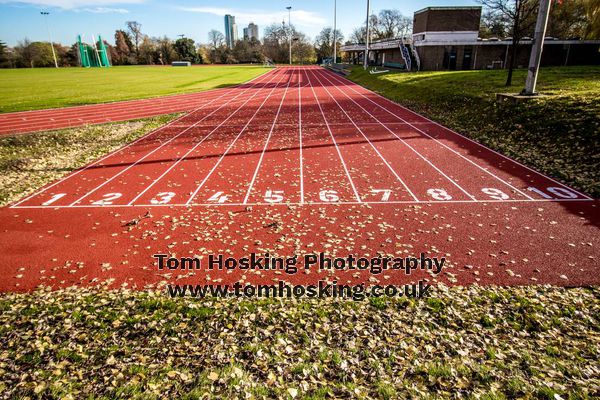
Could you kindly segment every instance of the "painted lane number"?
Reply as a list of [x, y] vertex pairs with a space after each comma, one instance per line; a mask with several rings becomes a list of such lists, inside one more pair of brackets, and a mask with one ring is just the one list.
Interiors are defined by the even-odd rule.
[[47, 201], [41, 204], [44, 206], [50, 205], [66, 195], [66, 193], [58, 193], [60, 194], [56, 194], [53, 196]]
[[384, 202], [389, 200], [390, 196], [392, 191], [389, 189], [373, 189], [372, 188], [371, 193], [376, 194], [382, 193], [381, 201], [383, 201]]
[[151, 200], [151, 204], [157, 205], [162, 204], [166, 204], [170, 202], [176, 194], [177, 193], [171, 192], [161, 192], [156, 195], [156, 197]]
[[267, 190], [264, 197], [264, 201], [268, 203], [278, 203], [283, 201], [284, 197], [283, 195], [284, 191], [282, 190]]
[[227, 195], [224, 195], [224, 192], [217, 192], [207, 200], [210, 202], [217, 203], [224, 203], [227, 201], [228, 197]]
[[565, 188], [557, 187], [548, 187], [546, 190], [552, 194], [557, 197], [553, 197], [539, 189], [534, 187], [528, 187], [528, 190], [536, 193], [544, 198], [549, 199], [555, 198], [574, 199], [578, 197], [578, 195], [570, 190]]
[[509, 199], [509, 195], [508, 195], [500, 190], [495, 188], [482, 188], [481, 191], [485, 194], [486, 194], [491, 198], [497, 200], [505, 200]]
[[452, 196], [447, 193], [444, 189], [439, 189], [436, 188], [432, 189], [428, 189], [427, 192], [433, 199], [443, 201], [451, 200]]
[[335, 202], [339, 201], [339, 197], [337, 191], [333, 190], [324, 190], [320, 191], [319, 196], [320, 200], [324, 202]]
[[103, 194], [103, 199], [92, 202], [92, 204], [97, 205], [112, 205], [114, 200], [118, 199], [118, 198], [122, 197], [122, 193], [108, 193], [104, 195]]

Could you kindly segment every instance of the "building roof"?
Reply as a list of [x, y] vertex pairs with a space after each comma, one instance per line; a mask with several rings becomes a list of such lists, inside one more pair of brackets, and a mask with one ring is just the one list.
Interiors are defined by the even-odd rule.
[[426, 11], [439, 11], [460, 10], [475, 10], [483, 8], [480, 6], [435, 6], [433, 7], [427, 7], [420, 10], [414, 12], [415, 15]]

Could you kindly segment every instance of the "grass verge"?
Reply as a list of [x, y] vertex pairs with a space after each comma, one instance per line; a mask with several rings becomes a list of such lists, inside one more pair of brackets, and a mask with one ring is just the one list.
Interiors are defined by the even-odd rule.
[[78, 398], [312, 398], [498, 398], [585, 399], [600, 395], [599, 337], [600, 293], [599, 289], [539, 287], [503, 288], [474, 286], [466, 288], [435, 287], [432, 297], [418, 300], [345, 301], [203, 300], [170, 298], [161, 292], [107, 291], [100, 289], [71, 289], [0, 295], [0, 390], [9, 397]]
[[177, 115], [165, 115], [146, 119], [98, 125], [92, 125], [75, 128], [21, 135], [0, 137], [0, 207], [8, 204], [69, 173], [74, 170], [91, 162], [105, 154], [126, 144], [174, 119]]
[[175, 94], [194, 92], [226, 87], [245, 82], [267, 71], [263, 66], [204, 66], [192, 67], [120, 66], [109, 68], [70, 68], [0, 69], [0, 112], [9, 112], [90, 104], [161, 96]]
[[350, 79], [487, 146], [597, 198], [600, 197], [600, 148], [598, 144], [598, 133], [600, 129], [600, 67], [543, 68], [539, 73], [538, 90], [545, 95], [537, 100], [516, 104], [499, 104], [495, 99], [495, 94], [501, 92], [519, 92], [524, 86], [526, 70], [515, 70], [514, 86], [505, 88], [506, 71], [466, 71], [409, 73], [397, 72], [375, 75], [371, 75], [360, 67], [353, 68]]

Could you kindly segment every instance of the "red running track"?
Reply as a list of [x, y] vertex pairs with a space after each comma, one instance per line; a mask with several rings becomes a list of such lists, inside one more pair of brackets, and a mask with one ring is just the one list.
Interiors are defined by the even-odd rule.
[[182, 94], [143, 99], [69, 107], [0, 114], [0, 135], [10, 135], [90, 125], [144, 118], [174, 113], [189, 112], [208, 105], [212, 102], [229, 95], [238, 88], [244, 88], [251, 84], [252, 80], [243, 84], [226, 89], [217, 89], [194, 93]]
[[[531, 284], [584, 285], [600, 283], [598, 201], [505, 157], [322, 68], [314, 67], [279, 68], [249, 83], [226, 91], [192, 112], [11, 205], [0, 210], [0, 249], [4, 271], [0, 291], [29, 291], [41, 285], [56, 287], [105, 283], [140, 288], [163, 283], [231, 283], [236, 282], [269, 283], [278, 278], [294, 283], [310, 283], [325, 278], [343, 283], [400, 283], [421, 279], [452, 284]], [[382, 254], [398, 257], [425, 253], [429, 256], [446, 257], [449, 264], [440, 275], [389, 273], [374, 275], [357, 271], [316, 272], [282, 276], [272, 271], [186, 272], [159, 272], [152, 256], [158, 253], [187, 257], [221, 253], [238, 258], [253, 252], [288, 256], [322, 251], [339, 256], [353, 255], [371, 257]]]

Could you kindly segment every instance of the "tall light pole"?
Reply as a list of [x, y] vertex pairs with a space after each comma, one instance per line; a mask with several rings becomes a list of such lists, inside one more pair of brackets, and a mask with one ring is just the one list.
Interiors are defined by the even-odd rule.
[[337, 50], [336, 46], [337, 42], [336, 31], [337, 9], [337, 0], [334, 0], [334, 17], [333, 38], [333, 59], [332, 64], [335, 64], [337, 60]]
[[42, 15], [43, 15], [46, 22], [46, 25], [50, 41], [50, 46], [52, 50], [53, 57], [55, 65], [55, 68], [58, 68], [58, 65], [56, 56], [55, 51], [53, 45], [52, 38], [50, 30], [47, 16], [49, 15], [49, 12], [45, 11], [43, 11], [39, 13]]
[[369, 43], [369, 25], [370, 5], [370, 0], [367, 0], [367, 6], [366, 27], [366, 33], [365, 50], [363, 68], [366, 70], [368, 66]]
[[291, 10], [292, 8], [293, 7], [289, 6], [285, 8], [288, 10], [288, 19], [289, 39], [289, 63], [291, 66], [292, 62], [292, 33], [293, 35], [291, 24]]
[[527, 95], [536, 95], [535, 91], [542, 53], [544, 39], [545, 37], [550, 8], [550, 0], [541, 0], [538, 13], [535, 29], [534, 40], [533, 42], [525, 88], [523, 89], [522, 94]]

